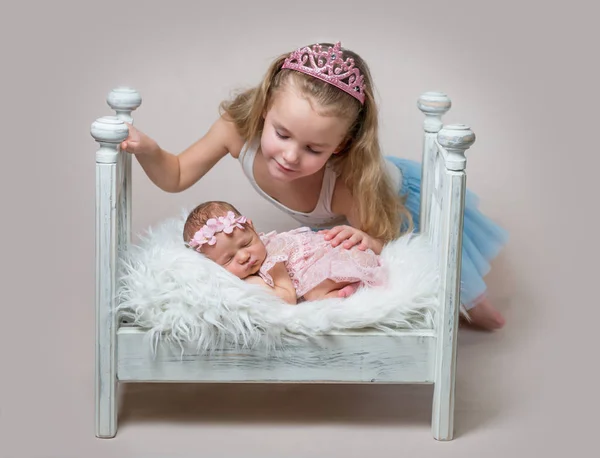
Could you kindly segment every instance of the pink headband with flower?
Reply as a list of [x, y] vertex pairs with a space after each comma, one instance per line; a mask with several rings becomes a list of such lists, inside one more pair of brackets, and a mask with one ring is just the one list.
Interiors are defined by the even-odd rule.
[[243, 224], [248, 220], [243, 216], [236, 217], [232, 211], [228, 211], [226, 216], [220, 216], [216, 218], [210, 218], [202, 228], [196, 232], [192, 239], [190, 240], [189, 245], [194, 248], [199, 252], [203, 244], [215, 245], [216, 241], [215, 233], [223, 232], [230, 235], [236, 227], [244, 230]]

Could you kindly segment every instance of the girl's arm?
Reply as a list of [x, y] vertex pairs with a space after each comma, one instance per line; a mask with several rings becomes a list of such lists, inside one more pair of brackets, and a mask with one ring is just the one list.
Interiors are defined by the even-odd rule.
[[384, 241], [375, 238], [360, 230], [360, 222], [357, 213], [357, 206], [348, 188], [343, 184], [341, 180], [337, 180], [332, 200], [332, 211], [337, 214], [341, 214], [345, 216], [351, 226], [337, 226], [328, 230], [318, 231], [325, 234], [325, 239], [330, 240], [333, 246], [337, 246], [343, 243], [343, 247], [348, 249], [358, 245], [358, 248], [362, 250], [370, 249], [374, 252], [379, 255], [383, 249]]
[[200, 179], [220, 160], [230, 152], [238, 152], [243, 142], [234, 124], [221, 117], [215, 122], [204, 136], [178, 155], [170, 153], [163, 149], [152, 139], [128, 123], [129, 136], [121, 145], [122, 150], [135, 154], [142, 168], [153, 183], [166, 192], [181, 192], [194, 184]]

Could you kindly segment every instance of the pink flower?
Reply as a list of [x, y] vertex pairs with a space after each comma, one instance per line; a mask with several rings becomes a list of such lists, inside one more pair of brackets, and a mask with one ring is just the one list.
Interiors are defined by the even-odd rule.
[[246, 222], [246, 218], [242, 216], [236, 219], [235, 215], [232, 211], [228, 211], [227, 215], [217, 218], [222, 225], [222, 231], [227, 234], [231, 234], [234, 228], [238, 227], [243, 229], [242, 224]]
[[227, 234], [231, 234], [236, 227], [242, 229], [244, 228], [243, 224], [248, 220], [243, 216], [236, 218], [233, 212], [229, 211], [226, 216], [220, 216], [216, 218], [210, 218], [201, 229], [196, 232], [189, 243], [190, 246], [196, 248], [199, 252], [202, 245], [207, 244], [211, 246], [216, 244], [216, 234], [222, 231]]

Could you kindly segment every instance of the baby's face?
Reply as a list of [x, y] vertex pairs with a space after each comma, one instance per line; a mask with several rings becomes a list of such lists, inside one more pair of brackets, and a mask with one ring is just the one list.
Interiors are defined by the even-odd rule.
[[216, 245], [203, 245], [202, 252], [210, 259], [220, 265], [239, 278], [243, 279], [258, 272], [266, 257], [266, 248], [256, 232], [253, 229], [251, 225], [247, 223], [244, 229], [236, 228], [229, 235], [222, 232], [215, 234], [216, 238]]

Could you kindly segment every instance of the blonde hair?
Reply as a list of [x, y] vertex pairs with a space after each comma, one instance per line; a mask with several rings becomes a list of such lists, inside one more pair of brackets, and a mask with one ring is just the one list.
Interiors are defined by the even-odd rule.
[[232, 211], [236, 217], [241, 216], [241, 213], [232, 205], [227, 202], [219, 201], [209, 201], [200, 204], [191, 211], [186, 220], [183, 231], [183, 239], [185, 243], [188, 243], [194, 236], [197, 231], [211, 218], [226, 215], [228, 211]]
[[[315, 102], [326, 114], [349, 120], [351, 124], [347, 136], [340, 146], [340, 152], [331, 156], [330, 161], [338, 174], [350, 191], [357, 206], [360, 229], [373, 237], [387, 242], [399, 236], [402, 230], [408, 231], [412, 230], [412, 218], [384, 170], [384, 165], [378, 138], [378, 110], [374, 99], [372, 79], [367, 65], [360, 56], [349, 50], [343, 49], [344, 57], [351, 57], [364, 76], [365, 86], [364, 90], [365, 96], [364, 106], [352, 96], [330, 84], [300, 72], [280, 68], [290, 53], [282, 54], [273, 61], [260, 84], [239, 94], [232, 99], [221, 103], [220, 108], [227, 118], [234, 122], [241, 136], [248, 141], [253, 141], [261, 137], [264, 124], [263, 114], [268, 110], [277, 91], [282, 90], [287, 84], [293, 84], [306, 97]], [[324, 46], [334, 46], [327, 43], [320, 43]]]

